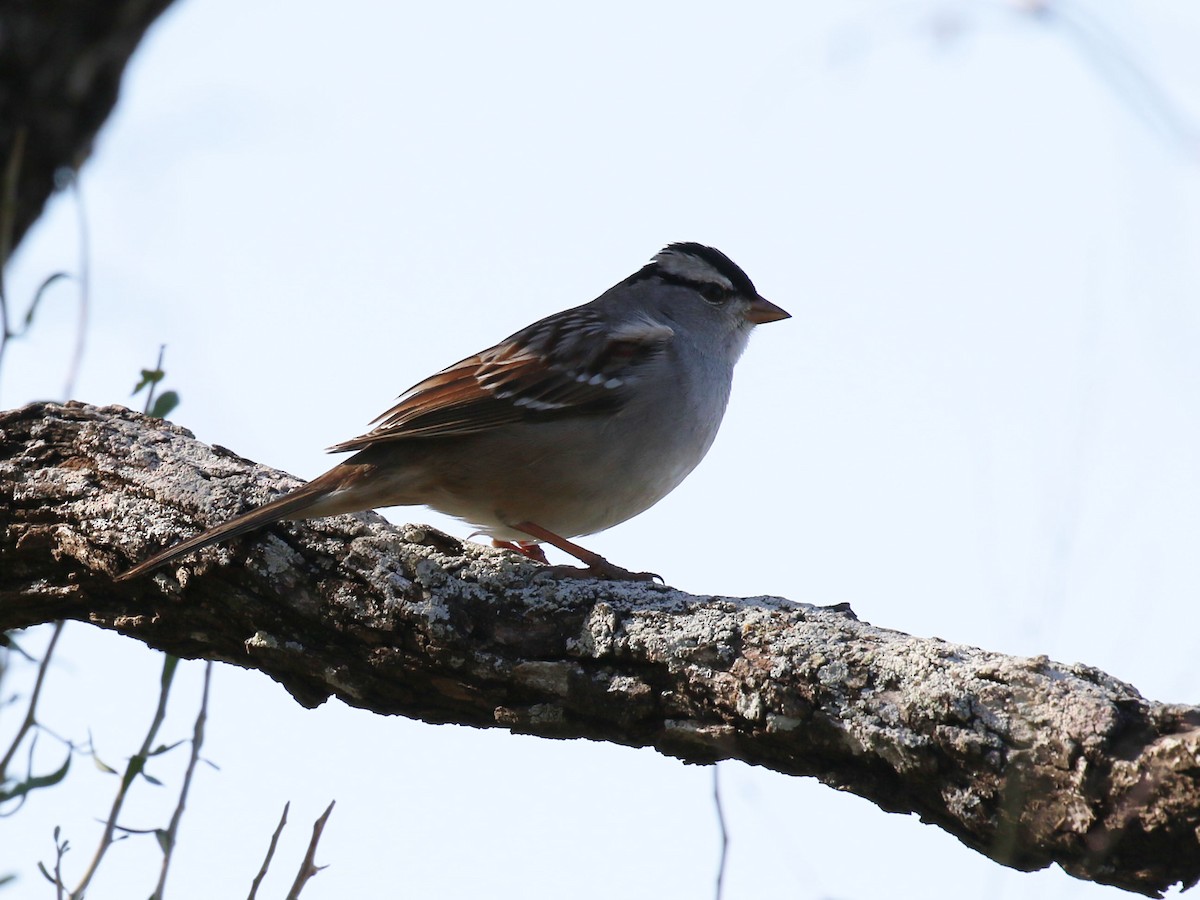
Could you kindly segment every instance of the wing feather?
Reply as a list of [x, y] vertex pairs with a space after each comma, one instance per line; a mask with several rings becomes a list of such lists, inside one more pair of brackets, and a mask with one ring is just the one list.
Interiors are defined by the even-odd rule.
[[376, 426], [366, 434], [330, 447], [331, 451], [359, 450], [377, 443], [414, 438], [470, 434], [521, 421], [540, 421], [593, 414], [619, 406], [650, 360], [659, 354], [675, 335], [669, 326], [644, 315], [614, 327], [594, 311], [578, 308], [541, 320], [493, 347], [458, 362], [409, 388], [392, 407], [371, 423]]

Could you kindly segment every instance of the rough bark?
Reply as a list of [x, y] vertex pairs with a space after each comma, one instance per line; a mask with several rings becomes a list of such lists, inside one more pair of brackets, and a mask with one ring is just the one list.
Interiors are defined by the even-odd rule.
[[1000, 863], [1028, 871], [1056, 863], [1075, 876], [1150, 895], [1200, 878], [1200, 709], [1145, 701], [1132, 687], [1087, 666], [1010, 657], [870, 626], [843, 608], [818, 608], [773, 597], [698, 597], [657, 585], [557, 581], [539, 577], [537, 565], [418, 526], [391, 526], [373, 514], [278, 526], [132, 583], [114, 584], [111, 576], [158, 548], [295, 485], [297, 480], [195, 440], [186, 430], [119, 408], [39, 404], [0, 415], [0, 628], [19, 628], [60, 618], [84, 620], [182, 656], [222, 660], [270, 674], [307, 707], [334, 695], [365, 710], [563, 738], [582, 737], [656, 749], [694, 764], [733, 758], [793, 775], [810, 775], [894, 812], [914, 812]]
[[39, 215], [55, 187], [55, 172], [62, 167], [78, 169], [90, 154], [94, 138], [116, 103], [125, 66], [149, 26], [172, 0], [6, 0], [0, 4], [0, 176], [10, 171], [16, 176], [12, 201], [3, 203], [0, 220], [10, 230], [7, 243], [0, 239], [0, 253], [10, 254]]

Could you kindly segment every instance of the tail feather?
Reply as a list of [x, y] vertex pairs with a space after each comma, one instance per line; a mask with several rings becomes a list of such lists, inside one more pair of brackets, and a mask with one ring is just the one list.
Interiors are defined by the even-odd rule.
[[116, 581], [130, 580], [168, 563], [191, 552], [285, 519], [306, 518], [303, 513], [321, 502], [330, 493], [330, 487], [322, 482], [326, 479], [318, 479], [295, 491], [174, 545], [155, 555], [116, 577]]

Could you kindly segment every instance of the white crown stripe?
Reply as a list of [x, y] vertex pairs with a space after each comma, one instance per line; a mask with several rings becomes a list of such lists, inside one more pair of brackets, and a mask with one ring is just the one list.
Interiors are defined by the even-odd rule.
[[694, 255], [680, 250], [668, 248], [655, 256], [653, 261], [667, 274], [688, 281], [701, 284], [710, 283], [728, 290], [733, 290], [733, 283], [709, 262]]

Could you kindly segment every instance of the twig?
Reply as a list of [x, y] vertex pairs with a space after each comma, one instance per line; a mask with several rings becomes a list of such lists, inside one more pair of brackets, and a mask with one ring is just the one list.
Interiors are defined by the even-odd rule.
[[209, 660], [205, 666], [201, 704], [194, 725], [191, 751], [180, 791], [179, 799], [166, 832], [159, 837], [163, 847], [163, 861], [159, 880], [155, 890], [151, 896], [151, 900], [161, 900], [164, 894], [165, 884], [180, 822], [183, 814], [193, 774], [199, 759], [200, 748], [203, 744], [211, 675], [213, 663]]
[[336, 801], [332, 801], [324, 812], [314, 824], [312, 836], [304, 859], [294, 882], [287, 896], [287, 900], [297, 900], [307, 880], [326, 867], [322, 866], [315, 866], [314, 861], [316, 848], [326, 822], [331, 813]]
[[1162, 131], [1195, 162], [1197, 155], [1197, 129], [1195, 124], [1171, 99], [1167, 92], [1140, 61], [1132, 50], [1122, 43], [1117, 33], [1106, 25], [1099, 16], [1091, 15], [1077, 4], [1053, 0], [1023, 0], [1017, 3], [1018, 11], [1039, 19], [1050, 27], [1056, 26], [1070, 39], [1074, 41], [1084, 57], [1098, 75], [1134, 113], [1149, 125]]
[[8, 766], [28, 731], [36, 724], [36, 709], [50, 660], [64, 625], [64, 621], [56, 621], [54, 625], [51, 637], [41, 660], [25, 717], [4, 757], [0, 761], [0, 784], [5, 780]]
[[72, 900], [78, 900], [83, 897], [102, 860], [112, 843], [117, 820], [129, 788], [137, 775], [141, 773], [166, 714], [166, 706], [172, 680], [179, 661], [178, 657], [164, 653], [164, 664], [160, 684], [160, 695], [154, 717], [139, 751], [129, 759], [111, 808], [99, 846], [88, 868], [79, 884], [71, 894]]
[[716, 900], [721, 900], [723, 893], [723, 886], [728, 853], [729, 840], [721, 798], [719, 776], [720, 765], [715, 763], [712, 767], [713, 776], [712, 780], [714, 804], [720, 832], [721, 844], [720, 850], [719, 865], [716, 882], [715, 896]]
[[62, 860], [69, 847], [69, 842], [65, 839], [61, 839], [61, 827], [55, 826], [53, 833], [53, 837], [56, 849], [56, 857], [53, 877], [40, 860], [37, 865], [42, 875], [56, 887], [56, 900], [60, 900], [64, 897], [65, 885], [62, 876]]
[[[148, 392], [143, 411], [146, 415], [150, 415], [150, 412], [154, 404], [155, 394], [158, 384], [158, 379], [150, 379], [148, 387]], [[156, 372], [161, 374], [157, 377], [161, 379], [165, 352], [165, 344], [160, 345], [156, 366]]]
[[265, 857], [259, 871], [253, 880], [247, 900], [255, 900], [258, 888], [266, 874], [276, 849], [278, 840], [287, 822], [287, 816], [290, 806], [290, 802], [286, 802], [280, 820], [273, 834]]
[[[67, 169], [67, 179], [75, 200], [78, 214], [79, 238], [79, 266], [78, 277], [80, 289], [76, 342], [64, 386], [64, 400], [72, 399], [77, 378], [80, 370], [85, 349], [90, 305], [90, 239], [87, 217], [80, 187], [78, 174], [76, 170]], [[60, 169], [57, 177], [61, 178], [64, 171]]]

